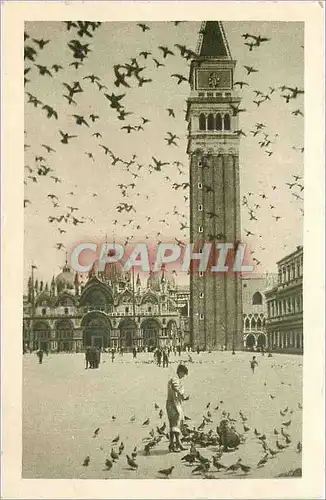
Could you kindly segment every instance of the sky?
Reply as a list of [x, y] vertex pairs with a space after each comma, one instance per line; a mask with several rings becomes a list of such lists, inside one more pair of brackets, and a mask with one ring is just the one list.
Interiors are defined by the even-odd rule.
[[[186, 103], [190, 90], [188, 82], [177, 83], [174, 73], [189, 77], [189, 62], [183, 58], [175, 44], [182, 44], [192, 50], [196, 49], [201, 22], [145, 22], [149, 29], [145, 31], [134, 22], [104, 22], [89, 36], [80, 37], [73, 26], [68, 32], [65, 22], [26, 22], [26, 46], [36, 49], [35, 61], [25, 60], [27, 82], [25, 86], [25, 190], [24, 259], [26, 284], [32, 262], [37, 266], [36, 276], [46, 282], [59, 273], [67, 255], [80, 242], [125, 242], [128, 237], [131, 244], [142, 242], [175, 242], [175, 238], [189, 241], [188, 229], [182, 226], [189, 224], [189, 202], [187, 190], [173, 188], [173, 183], [189, 182], [189, 162], [186, 152], [187, 140]], [[304, 24], [294, 22], [251, 22], [223, 22], [232, 57], [237, 63], [233, 81], [244, 81], [249, 84], [238, 91], [246, 112], [240, 113], [240, 127], [246, 135], [240, 139], [240, 182], [242, 239], [259, 263], [255, 268], [256, 273], [276, 272], [276, 262], [303, 243], [303, 155], [304, 113], [304, 97], [301, 93], [287, 103], [284, 97], [289, 91], [281, 91], [280, 86], [304, 88]], [[130, 88], [115, 85], [114, 65], [130, 64], [134, 57], [143, 69], [141, 76], [152, 81], [139, 85], [135, 77], [127, 79]], [[89, 45], [90, 51], [78, 70], [69, 64], [76, 60], [68, 44], [73, 39]], [[120, 121], [116, 110], [111, 108], [105, 94], [126, 94], [122, 101], [125, 111], [132, 113]], [[250, 51], [242, 34], [246, 33], [268, 37], [268, 41]], [[79, 81], [83, 91], [73, 96], [77, 104], [68, 104], [66, 83], [71, 86], [73, 81]], [[267, 147], [259, 146], [264, 134], [253, 135], [257, 121], [265, 124], [263, 131], [271, 142]], [[270, 98], [257, 107], [254, 89], [269, 94]], [[61, 143], [60, 131], [78, 136], [65, 144]], [[169, 164], [158, 171], [153, 170], [153, 157]], [[58, 113], [58, 119], [48, 117], [43, 105], [49, 105]], [[108, 147], [113, 154], [123, 160], [113, 165], [110, 153], [106, 154], [100, 144]], [[107, 88], [100, 89], [87, 75], [96, 75]], [[73, 114], [84, 116], [89, 126], [76, 124]], [[129, 212], [116, 210], [119, 203], [127, 203], [134, 208]], [[164, 58], [159, 46], [167, 46], [175, 53]], [[144, 130], [132, 130], [130, 134], [120, 127], [142, 125]], [[168, 131], [177, 136], [176, 145], [167, 143]], [[41, 164], [52, 169], [45, 175], [39, 175], [38, 168]], [[66, 222], [48, 221], [65, 214], [71, 214]], [[37, 64], [49, 68], [51, 75], [41, 75]], [[258, 71], [247, 76], [244, 65], [253, 66]], [[34, 107], [27, 92], [43, 103]], [[50, 40], [42, 49], [34, 40]], [[93, 123], [89, 117], [90, 113], [100, 117]], [[153, 58], [166, 65], [157, 68]], [[48, 152], [41, 144], [47, 145], [56, 150]], [[152, 52], [145, 61], [142, 51]], [[63, 67], [57, 72], [51, 67], [56, 64]], [[253, 211], [256, 220], [250, 220], [249, 209]], [[169, 115], [167, 108], [173, 108], [175, 117]], [[180, 279], [182, 284], [189, 278], [183, 275]], [[142, 117], [151, 120], [143, 125]], [[74, 225], [72, 217], [81, 222]]]

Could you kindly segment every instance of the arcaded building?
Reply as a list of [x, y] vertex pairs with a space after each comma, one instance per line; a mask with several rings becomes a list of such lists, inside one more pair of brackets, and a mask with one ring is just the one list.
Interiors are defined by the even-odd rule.
[[243, 322], [243, 349], [248, 350], [261, 349], [262, 346], [266, 350], [269, 346], [266, 326], [267, 318], [267, 304], [265, 292], [269, 289], [277, 282], [277, 276], [274, 274], [266, 273], [264, 274], [254, 274], [242, 277], [241, 281], [242, 285]]
[[266, 292], [267, 310], [267, 319], [266, 326], [267, 330], [268, 342], [272, 349], [276, 351], [284, 352], [303, 353], [303, 246], [298, 246], [296, 250], [282, 259], [277, 263], [278, 269], [278, 284]]
[[51, 285], [30, 278], [28, 284], [28, 294], [24, 297], [23, 340], [25, 348], [37, 349], [41, 348], [51, 351], [80, 351], [88, 346], [124, 348], [124, 350], [130, 350], [135, 346], [141, 349], [146, 347], [150, 349], [160, 345], [184, 344], [185, 330], [187, 323], [186, 317], [188, 313], [187, 296], [183, 292], [179, 297], [173, 276], [165, 271], [149, 275], [144, 284], [138, 275], [133, 278], [131, 272], [125, 272], [120, 264], [107, 264], [103, 272], [98, 272], [95, 266], [85, 278], [72, 271], [66, 261], [63, 271], [52, 279]]

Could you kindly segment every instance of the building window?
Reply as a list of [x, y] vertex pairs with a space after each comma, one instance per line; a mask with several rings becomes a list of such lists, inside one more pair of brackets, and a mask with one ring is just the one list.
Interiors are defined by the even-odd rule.
[[222, 118], [221, 114], [217, 114], [216, 117], [216, 130], [222, 130]]
[[166, 318], [163, 318], [162, 323], [165, 324], [166, 324]]
[[202, 112], [199, 117], [199, 130], [206, 130], [206, 118], [204, 114]]
[[203, 233], [203, 227], [201, 226], [200, 225], [198, 229], [199, 233]]
[[46, 309], [47, 308], [42, 308], [42, 315], [46, 315], [46, 311], [47, 313]]
[[228, 132], [231, 128], [230, 114], [229, 116], [229, 114], [225, 114], [224, 117], [224, 130], [228, 130]]
[[66, 306], [66, 308], [64, 308], [64, 314], [66, 314], [66, 316], [69, 312], [69, 310]]
[[250, 330], [250, 319], [248, 318], [246, 318], [245, 323], [245, 328], [246, 330]]
[[152, 309], [150, 305], [148, 308], [148, 312], [151, 313], [152, 311]]
[[198, 166], [201, 167], [202, 167], [202, 162], [200, 159], [198, 162]]
[[198, 206], [198, 211], [203, 211], [203, 206], [204, 205], [200, 204]]
[[215, 127], [214, 126], [214, 118], [213, 114], [209, 114], [208, 116], [207, 123], [207, 129], [213, 131]]
[[202, 292], [200, 292], [200, 297], [201, 299], [204, 298], [204, 293]]
[[200, 189], [201, 191], [202, 187], [202, 183], [198, 183], [198, 189]]
[[203, 320], [204, 318], [204, 314], [202, 313], [200, 313], [200, 320]]
[[207, 97], [213, 97], [214, 93], [213, 95], [213, 92], [207, 92]]
[[202, 278], [204, 274], [201, 270], [199, 273], [200, 278], [201, 276]]
[[225, 95], [227, 97], [231, 96], [231, 93], [230, 92], [226, 92]]
[[287, 271], [288, 281], [291, 281], [291, 268], [289, 267], [288, 266]]
[[200, 97], [204, 97], [205, 95], [205, 93], [203, 92], [199, 92], [198, 95]]
[[125, 313], [129, 313], [129, 307], [125, 307]]
[[252, 300], [252, 304], [255, 305], [262, 305], [262, 294], [258, 291], [254, 293]]
[[301, 272], [300, 263], [298, 263], [297, 266], [297, 276], [300, 277], [301, 277]]

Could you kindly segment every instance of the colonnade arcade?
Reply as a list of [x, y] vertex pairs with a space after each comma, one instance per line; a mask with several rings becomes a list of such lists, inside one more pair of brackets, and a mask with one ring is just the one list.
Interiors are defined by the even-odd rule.
[[[175, 319], [166, 320], [166, 318], [148, 317], [125, 317], [115, 318], [101, 311], [90, 311], [81, 318], [70, 319], [66, 318], [55, 320], [34, 320], [32, 345], [34, 349], [66, 351], [81, 350], [89, 346], [94, 346], [100, 348], [108, 348], [112, 347], [130, 349], [135, 346], [153, 348], [160, 345], [171, 344], [172, 339], [176, 342], [178, 333], [177, 323]], [[25, 324], [23, 332], [27, 332], [28, 328]]]

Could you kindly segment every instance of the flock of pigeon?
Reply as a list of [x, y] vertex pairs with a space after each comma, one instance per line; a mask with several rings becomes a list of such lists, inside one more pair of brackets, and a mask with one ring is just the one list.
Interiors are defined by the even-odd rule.
[[[188, 239], [189, 219], [188, 208], [189, 198], [189, 184], [186, 165], [176, 160], [166, 161], [153, 154], [149, 163], [140, 162], [136, 154], [124, 158], [114, 151], [114, 145], [103, 140], [104, 131], [96, 129], [101, 117], [95, 112], [86, 112], [79, 108], [79, 96], [88, 92], [92, 85], [103, 97], [103, 106], [108, 106], [120, 125], [121, 132], [127, 137], [145, 132], [151, 120], [144, 116], [138, 116], [124, 103], [129, 90], [150, 85], [153, 80], [146, 73], [147, 65], [151, 64], [159, 76], [161, 67], [168, 67], [170, 59], [178, 57], [188, 66], [195, 53], [186, 45], [171, 42], [171, 46], [146, 47], [128, 60], [114, 65], [112, 69], [112, 85], [102, 81], [99, 76], [87, 71], [89, 54], [94, 50], [92, 44], [96, 39], [97, 31], [103, 29], [102, 22], [80, 21], [66, 21], [65, 25], [69, 36], [68, 47], [71, 57], [69, 64], [77, 72], [74, 81], [62, 81], [62, 98], [66, 103], [66, 116], [70, 116], [75, 124], [73, 130], [58, 128], [56, 142], [68, 147], [77, 143], [79, 129], [87, 129], [94, 140], [94, 149], [84, 153], [90, 162], [105, 161], [128, 177], [128, 181], [118, 182], [117, 187], [122, 199], [115, 207], [117, 216], [112, 225], [129, 230], [124, 245], [141, 236], [149, 240], [147, 224], [156, 223], [155, 238], [160, 242], [171, 219], [177, 218], [181, 239]], [[51, 61], [51, 45], [55, 40], [34, 38], [25, 30], [24, 58], [25, 62], [24, 81], [28, 106], [32, 106], [44, 114], [45, 119], [61, 122], [60, 111], [37, 97], [37, 87], [33, 88], [33, 74], [37, 73], [41, 77], [48, 80], [59, 79], [63, 68], [61, 61]], [[171, 189], [181, 193], [180, 206], [175, 205], [167, 210], [157, 222], [151, 214], [146, 216], [145, 224], [140, 224], [137, 214], [137, 198], [143, 197], [140, 188], [145, 173], [151, 175], [159, 175], [158, 182], [167, 182]], [[26, 129], [25, 150], [29, 159], [25, 166], [25, 209], [33, 203], [28, 194], [28, 184], [39, 184], [45, 178], [52, 179], [54, 187], [65, 182], [51, 167], [51, 155], [56, 155], [56, 144], [47, 144], [41, 140], [37, 151], [31, 150]], [[253, 89], [250, 80], [251, 76], [260, 70], [248, 65], [243, 65], [247, 78], [234, 82], [234, 88], [242, 92], [253, 91], [253, 105], [260, 109], [277, 95], [281, 97], [295, 119], [303, 117], [302, 105], [299, 101], [304, 91], [296, 86], [283, 85], [279, 88], [269, 87], [268, 91]], [[81, 208], [74, 203], [63, 204], [53, 188], [46, 196], [53, 206], [47, 217], [60, 237], [55, 244], [56, 249], [66, 251], [65, 237], [70, 223], [75, 226], [96, 222], [93, 217], [81, 215]], [[246, 210], [248, 227], [244, 229], [246, 237], [255, 236], [261, 237], [252, 226], [259, 218], [259, 210], [269, 211], [276, 224], [282, 217], [266, 193], [248, 192], [243, 195], [242, 203]], [[278, 140], [278, 134], [270, 134], [266, 123], [256, 123], [251, 130], [238, 129], [235, 133], [244, 138], [249, 135], [257, 140], [257, 145], [264, 150], [266, 155], [272, 159]], [[299, 208], [303, 216], [302, 204], [304, 188], [301, 175], [294, 171], [286, 186], [293, 199], [299, 203]], [[246, 33], [242, 35], [249, 54], [269, 43], [269, 38]], [[179, 146], [180, 136], [170, 129], [163, 139], [173, 158], [173, 150]], [[170, 76], [178, 86], [188, 84], [188, 75], [173, 72]], [[152, 29], [149, 23], [137, 23], [140, 38]], [[176, 111], [167, 105], [166, 112], [172, 124], [176, 116]], [[233, 106], [233, 115], [246, 113], [246, 109]], [[170, 23], [175, 27], [177, 43], [180, 21]], [[251, 253], [266, 251], [262, 244]], [[65, 194], [73, 200], [77, 192], [71, 191]], [[279, 190], [285, 186], [272, 185], [271, 191]], [[303, 154], [304, 147], [291, 146]], [[253, 260], [257, 266], [262, 262], [254, 256]], [[91, 198], [95, 198], [100, 194], [92, 191]], [[150, 200], [149, 194], [144, 194], [145, 201]], [[214, 192], [214, 185], [206, 187]], [[45, 59], [52, 62], [40, 64]], [[139, 141], [144, 139], [139, 134]], [[217, 216], [212, 212], [211, 217]]]
[[[290, 433], [292, 422], [292, 416], [295, 411], [302, 411], [302, 405], [299, 401], [296, 408], [286, 407], [280, 411], [280, 422], [278, 428], [274, 427], [273, 432], [267, 436], [256, 428], [251, 427], [247, 416], [240, 410], [238, 416], [232, 416], [225, 409], [224, 401], [220, 400], [214, 405], [208, 402], [203, 412], [202, 421], [199, 425], [193, 425], [191, 417], [185, 416], [182, 432], [182, 443], [185, 450], [180, 456], [179, 466], [190, 468], [192, 477], [208, 479], [226, 478], [235, 475], [244, 477], [250, 474], [254, 474], [254, 470], [265, 467], [269, 462], [290, 448], [298, 454], [302, 452], [302, 441], [293, 442]], [[104, 453], [103, 462], [103, 471], [110, 472], [118, 462], [124, 462], [128, 470], [134, 471], [143, 465], [145, 460], [149, 460], [153, 450], [160, 445], [168, 447], [169, 436], [166, 422], [162, 423], [164, 413], [157, 403], [153, 403], [157, 416], [156, 421], [147, 417], [142, 424], [142, 428], [151, 427], [148, 436], [144, 437], [140, 445], [132, 446], [127, 454], [126, 444], [119, 434], [111, 440], [111, 450], [106, 450], [100, 445], [100, 450]], [[261, 457], [254, 465], [251, 460], [249, 465], [240, 457], [232, 462], [223, 460], [225, 456], [237, 451], [237, 455], [247, 441], [255, 441], [256, 445], [261, 447]], [[166, 478], [172, 477], [176, 466], [174, 460], [172, 465], [157, 470], [157, 477]], [[91, 463], [91, 456], [87, 454], [81, 466], [88, 467]], [[99, 438], [103, 430], [99, 427], [94, 430], [92, 439]], [[231, 433], [234, 439], [233, 443], [225, 439], [224, 432]], [[134, 424], [136, 419], [135, 415], [131, 415], [130, 421]], [[301, 475], [300, 469], [295, 469], [294, 475]], [[270, 399], [274, 400], [277, 396], [273, 394], [269, 394]], [[115, 421], [117, 417], [113, 415], [111, 421]]]

